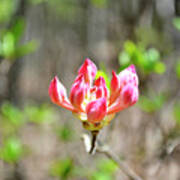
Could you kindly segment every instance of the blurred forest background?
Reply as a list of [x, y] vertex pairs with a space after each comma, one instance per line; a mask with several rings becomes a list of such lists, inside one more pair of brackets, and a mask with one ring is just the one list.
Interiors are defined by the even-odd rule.
[[48, 87], [52, 78], [57, 75], [65, 86], [69, 89], [76, 75], [78, 69], [87, 56], [98, 65], [101, 74], [110, 78], [113, 68], [117, 73], [132, 63], [136, 65], [138, 74], [140, 78], [140, 101], [134, 106], [119, 113], [109, 126], [103, 129], [99, 138], [103, 143], [108, 144], [111, 149], [138, 174], [145, 180], [180, 180], [180, 0], [49, 0], [0, 0], [0, 180], [54, 180], [58, 179], [83, 180], [130, 180], [113, 161], [102, 154], [98, 153], [93, 156], [86, 153], [84, 146], [80, 138], [85, 131], [79, 121], [73, 117], [71, 113], [51, 103], [48, 94]]

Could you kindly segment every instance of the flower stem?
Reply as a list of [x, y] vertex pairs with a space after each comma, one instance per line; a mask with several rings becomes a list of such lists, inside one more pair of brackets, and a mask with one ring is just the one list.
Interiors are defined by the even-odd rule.
[[92, 154], [96, 146], [97, 134], [98, 136], [99, 131], [91, 131], [92, 137], [91, 144], [91, 148], [89, 152], [91, 154]]

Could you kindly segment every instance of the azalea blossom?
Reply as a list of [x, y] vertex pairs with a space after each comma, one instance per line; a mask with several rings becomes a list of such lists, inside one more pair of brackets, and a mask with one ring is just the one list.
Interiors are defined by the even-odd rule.
[[139, 93], [138, 90], [138, 77], [136, 73], [135, 66], [131, 64], [129, 67], [117, 74], [113, 71], [112, 74], [112, 78], [110, 86], [110, 90], [108, 89], [104, 78], [100, 76], [98, 79], [94, 80], [96, 75], [97, 70], [96, 66], [90, 59], [86, 59], [83, 65], [79, 68], [77, 76], [71, 87], [69, 99], [67, 95], [66, 89], [56, 75], [51, 82], [49, 88], [49, 94], [52, 101], [54, 103], [73, 112], [83, 123], [84, 128], [93, 131], [97, 131], [109, 123], [113, 118], [116, 113], [127, 108], [131, 106], [137, 102]]

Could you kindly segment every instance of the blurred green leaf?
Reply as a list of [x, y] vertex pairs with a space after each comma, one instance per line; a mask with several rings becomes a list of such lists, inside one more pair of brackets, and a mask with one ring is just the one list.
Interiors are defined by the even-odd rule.
[[126, 41], [124, 44], [124, 49], [121, 53], [120, 51], [118, 59], [119, 61], [120, 67], [119, 71], [123, 70], [125, 68], [131, 64], [135, 64], [144, 74], [148, 74], [152, 72], [154, 72], [160, 74], [164, 73], [166, 69], [165, 66], [165, 64], [160, 61], [160, 54], [158, 50], [154, 48], [151, 48], [146, 50], [145, 47], [141, 46], [143, 45], [139, 43], [136, 45], [135, 43], [131, 41]]
[[96, 170], [93, 172], [92, 172], [90, 177], [88, 178], [91, 180], [110, 180], [114, 179], [113, 176], [113, 175], [118, 168], [117, 164], [113, 161], [109, 159], [101, 159], [97, 164], [97, 170]]
[[180, 125], [180, 103], [176, 103], [174, 106], [174, 111], [173, 109], [174, 117], [175, 119], [177, 124]]
[[107, 6], [108, 0], [91, 0], [91, 2], [94, 6], [99, 8], [103, 8]]
[[148, 58], [150, 62], [157, 62], [160, 58], [159, 50], [158, 52], [155, 48], [151, 48], [147, 51], [149, 56]]
[[14, 126], [18, 127], [24, 123], [24, 119], [23, 112], [22, 112], [17, 108], [9, 103], [4, 103], [1, 108], [1, 111], [4, 118], [5, 122], [12, 124]]
[[30, 107], [30, 105], [25, 107], [24, 111], [26, 116], [27, 116], [28, 120], [34, 123], [40, 124], [41, 123], [48, 122], [53, 121], [51, 120], [55, 117], [54, 116], [53, 117], [54, 113], [52, 109], [45, 104], [40, 106], [35, 106], [31, 105]]
[[180, 18], [178, 17], [177, 17], [173, 19], [173, 25], [174, 25], [176, 29], [180, 30]]
[[97, 171], [96, 172], [95, 171], [89, 179], [92, 180], [113, 180], [113, 177], [109, 174], [105, 172]]
[[13, 163], [16, 162], [22, 157], [24, 149], [23, 150], [23, 146], [20, 141], [20, 140], [14, 137], [12, 137], [6, 140], [5, 141], [3, 145], [4, 146], [0, 148], [0, 158], [5, 161], [9, 163]]
[[67, 124], [65, 124], [65, 125], [61, 127], [56, 130], [56, 133], [61, 140], [65, 141], [69, 141], [73, 139], [73, 135], [74, 133], [72, 128], [69, 128], [71, 127]]
[[118, 61], [119, 59], [119, 64], [122, 66], [128, 66], [130, 64], [131, 60], [131, 59], [128, 53], [124, 51], [123, 52], [119, 54]]
[[98, 163], [97, 168], [102, 171], [110, 174], [114, 173], [118, 168], [117, 164], [113, 161], [109, 159], [104, 159], [102, 160]]
[[131, 41], [126, 41], [124, 44], [124, 48], [127, 53], [131, 56], [133, 56], [137, 49], [135, 44]]
[[180, 79], [180, 59], [175, 65], [175, 69], [176, 73], [178, 79]]
[[16, 6], [15, 3], [17, 2], [14, 0], [1, 0], [0, 3], [0, 22], [3, 23], [8, 21], [13, 13]]
[[11, 32], [7, 32], [3, 37], [2, 44], [1, 46], [3, 54], [5, 57], [9, 57], [12, 56], [13, 52], [14, 54], [15, 48], [15, 40], [13, 34]]
[[19, 20], [18, 18], [11, 29], [11, 33], [13, 34], [15, 41], [16, 44], [20, 39], [22, 36], [24, 32], [25, 27], [25, 23], [23, 18], [19, 18]]
[[155, 64], [154, 71], [159, 74], [163, 74], [166, 70], [166, 68], [165, 64], [161, 62], [158, 62]]
[[166, 97], [164, 94], [159, 94], [161, 95], [152, 96], [154, 97], [149, 98], [145, 96], [141, 96], [139, 100], [139, 104], [141, 109], [146, 112], [151, 113], [156, 112], [154, 111], [160, 110], [164, 103], [165, 103]]
[[21, 57], [24, 56], [33, 52], [37, 49], [38, 45], [36, 41], [32, 40], [33, 41], [30, 41], [25, 44], [18, 47], [17, 48], [15, 54], [16, 52], [15, 56], [17, 57]]
[[47, 0], [28, 0], [29, 2], [35, 5], [37, 5], [44, 2], [49, 1]]
[[60, 160], [57, 161], [53, 163], [51, 167], [50, 172], [52, 176], [59, 177], [63, 180], [68, 179], [72, 174], [74, 168], [74, 164], [72, 160], [73, 159], [67, 158], [66, 159]]

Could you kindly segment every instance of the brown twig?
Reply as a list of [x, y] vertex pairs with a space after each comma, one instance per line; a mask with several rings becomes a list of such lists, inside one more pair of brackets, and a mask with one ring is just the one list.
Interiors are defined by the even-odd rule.
[[[83, 141], [85, 145], [86, 150], [91, 154], [92, 154], [92, 153], [95, 149], [96, 147], [96, 152], [101, 153], [105, 155], [110, 159], [113, 160], [124, 173], [125, 174], [132, 180], [143, 180], [140, 176], [135, 173], [126, 163], [121, 160], [120, 159], [117, 155], [110, 150], [107, 146], [102, 146], [98, 143], [96, 142], [97, 138], [97, 136], [98, 132], [93, 132], [92, 135], [92, 139], [91, 141], [89, 136], [84, 134], [82, 137]], [[89, 149], [90, 142], [91, 144], [90, 148]]]
[[89, 152], [91, 154], [92, 154], [96, 146], [97, 134], [98, 136], [99, 131], [92, 131], [91, 133], [92, 135], [91, 148]]
[[107, 148], [104, 146], [100, 147], [99, 145], [96, 149], [96, 152], [101, 153], [102, 153], [108, 157], [109, 159], [113, 160], [126, 175], [132, 180], [143, 180], [140, 176], [135, 173], [125, 162], [121, 161], [119, 157], [108, 148]]

